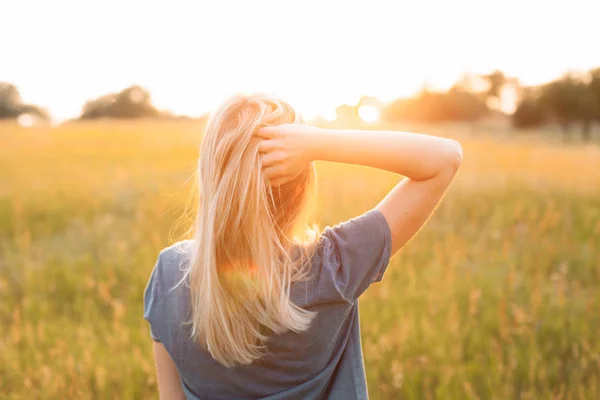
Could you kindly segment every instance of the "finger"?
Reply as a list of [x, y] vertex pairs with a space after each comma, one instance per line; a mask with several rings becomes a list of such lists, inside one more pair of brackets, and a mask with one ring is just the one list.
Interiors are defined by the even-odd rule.
[[268, 167], [276, 164], [284, 160], [286, 155], [282, 152], [278, 151], [275, 151], [264, 154], [261, 159], [261, 163], [263, 167]]
[[267, 127], [263, 127], [258, 129], [255, 133], [255, 135], [265, 139], [271, 139], [275, 137], [277, 133], [277, 130], [275, 126], [269, 126]]
[[271, 186], [276, 187], [282, 186], [283, 185], [293, 180], [293, 177], [289, 176], [283, 176], [272, 180], [270, 180]]
[[268, 153], [276, 149], [281, 147], [281, 143], [279, 141], [275, 140], [261, 140], [259, 144], [258, 151], [261, 153]]
[[287, 183], [294, 181], [299, 177], [302, 172], [297, 173], [295, 174], [291, 174], [286, 172], [286, 173], [275, 178], [271, 179], [271, 182], [272, 186], [280, 186]]
[[279, 165], [272, 165], [274, 166], [267, 167], [263, 169], [264, 176], [268, 179], [271, 180], [279, 178], [285, 175], [284, 169]]

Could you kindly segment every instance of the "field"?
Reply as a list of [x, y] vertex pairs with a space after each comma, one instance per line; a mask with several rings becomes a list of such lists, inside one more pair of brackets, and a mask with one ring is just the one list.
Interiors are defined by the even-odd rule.
[[[518, 139], [488, 133], [484, 127], [439, 126], [420, 130], [455, 137], [464, 145], [464, 165], [441, 206], [418, 236], [392, 260], [383, 282], [370, 288], [360, 302], [365, 361], [370, 394], [372, 399], [598, 399], [600, 390], [600, 146], [555, 141], [543, 141], [540, 135]], [[190, 178], [196, 164], [200, 127], [191, 122], [70, 124], [59, 128], [22, 128], [8, 124], [0, 125], [0, 399], [157, 399], [148, 325], [142, 318], [142, 292], [160, 249], [180, 238], [183, 230], [170, 228], [182, 212], [191, 188]], [[385, 172], [336, 164], [319, 164], [319, 197], [318, 220], [322, 228], [370, 209], [398, 179]]]

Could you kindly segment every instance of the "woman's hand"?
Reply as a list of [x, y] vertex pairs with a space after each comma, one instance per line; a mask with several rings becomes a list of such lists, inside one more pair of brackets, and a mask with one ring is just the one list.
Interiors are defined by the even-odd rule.
[[263, 139], [259, 145], [259, 151], [262, 155], [262, 165], [265, 176], [270, 180], [272, 186], [279, 186], [293, 180], [300, 175], [301, 172], [305, 170], [313, 159], [313, 146], [318, 130], [311, 126], [300, 124], [285, 124], [281, 125], [260, 128], [256, 134]]

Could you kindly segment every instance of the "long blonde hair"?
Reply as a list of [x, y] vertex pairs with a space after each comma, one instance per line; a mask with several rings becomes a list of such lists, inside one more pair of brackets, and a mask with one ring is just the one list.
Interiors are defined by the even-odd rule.
[[216, 361], [227, 367], [252, 363], [263, 355], [269, 333], [300, 332], [308, 328], [315, 313], [296, 306], [290, 299], [290, 286], [292, 282], [306, 278], [308, 261], [312, 253], [318, 234], [308, 223], [308, 206], [313, 193], [314, 179], [314, 168], [312, 164], [295, 180], [276, 188], [272, 187], [263, 175], [258, 147], [260, 140], [254, 133], [262, 126], [301, 122], [299, 115], [290, 105], [278, 99], [263, 95], [235, 96], [221, 106], [208, 122], [202, 142], [197, 170], [199, 197], [192, 254], [184, 276], [190, 287], [192, 338], [206, 349]]

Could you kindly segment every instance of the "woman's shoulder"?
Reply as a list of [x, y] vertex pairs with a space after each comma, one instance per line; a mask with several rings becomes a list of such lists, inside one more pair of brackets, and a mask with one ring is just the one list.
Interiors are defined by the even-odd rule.
[[[193, 247], [193, 241], [189, 240], [184, 240], [172, 244], [160, 250], [155, 263], [144, 292], [144, 318], [155, 324], [153, 327], [158, 332], [161, 330], [160, 325], [166, 316], [173, 312], [174, 307], [177, 303], [172, 302], [179, 297], [183, 288], [182, 279], [185, 275], [185, 269], [187, 265], [188, 255]], [[158, 337], [153, 332], [154, 338]]]
[[159, 253], [158, 257], [159, 261], [168, 264], [172, 263], [190, 255], [193, 248], [192, 245], [195, 241], [191, 240], [182, 240], [174, 243], [168, 246], [163, 248]]
[[327, 296], [336, 298], [340, 296], [346, 301], [353, 302], [362, 294], [371, 283], [381, 281], [391, 255], [391, 233], [384, 216], [376, 208], [334, 226], [329, 226], [324, 229], [319, 241], [316, 253], [313, 259], [314, 267], [318, 272], [318, 280], [320, 287], [320, 292]]
[[154, 273], [164, 280], [169, 281], [177, 279], [182, 275], [182, 271], [186, 268], [193, 250], [193, 240], [181, 240], [163, 248], [159, 253], [156, 262]]

